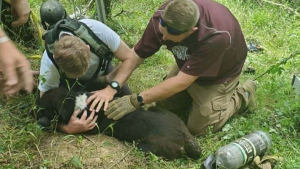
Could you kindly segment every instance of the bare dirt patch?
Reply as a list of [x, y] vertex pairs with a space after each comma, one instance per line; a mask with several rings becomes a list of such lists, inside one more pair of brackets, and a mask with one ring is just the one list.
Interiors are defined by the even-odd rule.
[[22, 168], [26, 167], [33, 168], [38, 168], [42, 167], [51, 168], [73, 168], [95, 168], [99, 169], [120, 168], [118, 169], [132, 168], [137, 165], [143, 165], [143, 162], [136, 156], [136, 150], [132, 144], [127, 144], [112, 137], [109, 137], [103, 134], [95, 135], [68, 135], [60, 133], [46, 133], [38, 130], [34, 120], [32, 118], [28, 113], [28, 108], [20, 110], [19, 107], [24, 103], [30, 103], [30, 97], [23, 99], [23, 100], [18, 97], [10, 98], [0, 94], [0, 166], [16, 168]]
[[51, 168], [72, 168], [76, 167], [81, 168], [81, 167], [88, 168], [110, 168], [114, 166], [113, 168], [129, 168], [134, 158], [131, 154], [132, 150], [132, 146], [128, 146], [114, 138], [103, 135], [98, 135], [80, 136], [57, 134], [52, 135], [47, 135], [42, 138], [39, 146], [40, 154], [47, 166]]

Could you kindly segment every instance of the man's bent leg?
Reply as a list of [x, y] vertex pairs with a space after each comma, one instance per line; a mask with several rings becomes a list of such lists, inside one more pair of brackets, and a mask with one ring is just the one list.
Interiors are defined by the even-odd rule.
[[[249, 108], [253, 108], [249, 110], [253, 112], [256, 108], [256, 102], [255, 98], [256, 90], [256, 86], [254, 82], [250, 80], [247, 80], [246, 82], [238, 86], [234, 92], [230, 100], [230, 102], [227, 108], [226, 112], [229, 112], [238, 113], [242, 111], [248, 110]], [[223, 127], [226, 122], [232, 115], [229, 114], [231, 113], [226, 113], [225, 116], [225, 118], [215, 124], [214, 127], [213, 132], [217, 131]], [[248, 92], [248, 95], [245, 93]]]
[[236, 90], [239, 82], [239, 76], [234, 79], [224, 83], [216, 85], [207, 85], [209, 86], [199, 85], [194, 82], [187, 90], [193, 99], [193, 106], [190, 112], [188, 121], [187, 126], [190, 132], [195, 135], [205, 135], [208, 131], [208, 127], [212, 126], [214, 132], [220, 129], [225, 123], [233, 114], [239, 110], [242, 104], [243, 96], [239, 94]]
[[172, 112], [177, 114], [179, 112], [183, 110], [188, 110], [190, 107], [192, 103], [192, 99], [188, 92], [185, 89], [184, 91], [177, 93], [174, 95], [164, 100], [156, 102], [156, 106], [157, 106], [166, 110], [168, 110]]
[[[180, 113], [188, 111], [190, 108], [192, 103], [192, 99], [188, 92], [185, 90], [184, 90], [164, 100], [156, 102], [156, 106], [172, 112], [176, 114], [180, 114]], [[176, 63], [174, 63], [171, 69], [167, 75], [165, 76], [164, 80], [168, 79], [177, 75], [179, 71], [179, 69]]]

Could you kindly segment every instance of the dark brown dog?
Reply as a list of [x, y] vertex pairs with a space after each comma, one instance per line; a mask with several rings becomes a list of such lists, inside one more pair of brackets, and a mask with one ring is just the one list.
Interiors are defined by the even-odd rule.
[[[107, 119], [103, 112], [99, 112], [97, 122], [98, 126], [86, 133], [93, 134], [103, 133], [123, 141], [133, 142], [134, 141], [138, 143], [137, 147], [146, 153], [150, 152], [158, 156], [161, 156], [167, 159], [174, 159], [186, 155], [193, 159], [199, 159], [201, 154], [201, 150], [196, 140], [189, 132], [183, 121], [174, 114], [168, 111], [156, 107], [152, 107], [147, 110], [141, 108], [128, 114], [119, 120], [117, 121]], [[38, 124], [46, 128], [52, 128], [58, 124], [67, 124], [74, 111], [75, 104], [75, 100], [85, 95], [85, 98], [91, 94], [87, 93], [74, 92], [63, 88], [55, 88], [57, 89], [52, 89], [45, 93], [41, 98], [37, 100], [37, 104], [40, 108], [37, 115]]]

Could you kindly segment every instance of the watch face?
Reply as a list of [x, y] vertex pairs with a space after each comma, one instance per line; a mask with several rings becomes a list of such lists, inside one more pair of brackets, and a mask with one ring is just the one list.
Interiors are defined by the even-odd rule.
[[118, 87], [118, 83], [116, 82], [112, 82], [111, 85], [113, 88], [117, 88]]

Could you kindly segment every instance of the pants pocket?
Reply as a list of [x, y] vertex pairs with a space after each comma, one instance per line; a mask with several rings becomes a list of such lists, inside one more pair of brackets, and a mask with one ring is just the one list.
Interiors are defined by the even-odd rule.
[[218, 122], [224, 118], [225, 116], [225, 112], [228, 106], [229, 102], [224, 98], [220, 98], [220, 99], [213, 100], [212, 102], [212, 106], [213, 112], [211, 117], [210, 117], [212, 121], [212, 123], [214, 123]]

